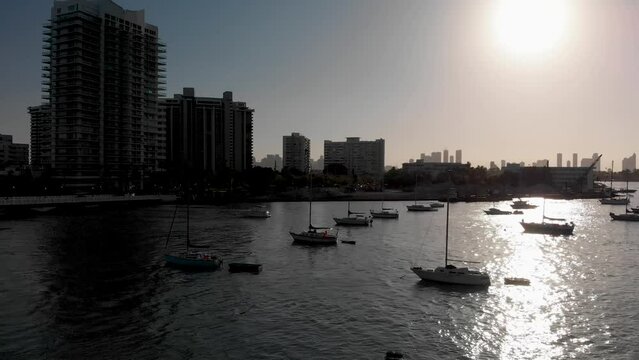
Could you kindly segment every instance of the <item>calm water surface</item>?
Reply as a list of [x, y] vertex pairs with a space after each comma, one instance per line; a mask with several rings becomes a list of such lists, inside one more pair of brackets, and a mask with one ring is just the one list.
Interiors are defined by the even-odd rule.
[[[307, 224], [308, 203], [266, 203], [273, 216], [269, 219], [239, 219], [240, 204], [226, 207], [202, 206], [191, 207], [191, 235], [196, 242], [207, 243], [227, 262], [247, 260], [263, 263], [262, 274], [190, 273], [164, 267], [162, 256], [174, 206], [164, 206], [122, 211], [112, 210], [74, 215], [45, 216], [29, 219], [0, 221], [0, 353], [0, 358], [65, 358], [366, 359], [382, 359], [387, 350], [401, 351], [410, 359], [448, 358], [553, 359], [574, 358], [639, 359], [639, 277], [637, 273], [639, 223], [610, 222], [608, 212], [623, 211], [623, 207], [603, 206], [595, 200], [546, 200], [546, 216], [567, 218], [576, 223], [575, 234], [569, 237], [524, 234], [518, 220], [541, 221], [543, 199], [531, 198], [539, 208], [518, 216], [485, 216], [482, 211], [493, 203], [451, 203], [450, 258], [482, 262], [476, 266], [490, 273], [493, 285], [486, 290], [423, 283], [408, 269], [412, 265], [431, 267], [442, 265], [444, 253], [445, 208], [435, 213], [406, 213], [407, 202], [385, 202], [401, 211], [399, 220], [376, 219], [370, 228], [339, 228], [340, 239], [356, 240], [358, 244], [319, 248], [291, 245], [290, 230], [302, 230]], [[345, 216], [346, 203], [314, 203], [314, 225], [333, 224], [332, 216]], [[504, 286], [503, 278], [509, 276], [527, 277], [532, 281], [530, 287]], [[184, 228], [183, 216], [178, 222], [171, 246], [178, 249]], [[380, 208], [381, 203], [352, 202], [353, 211]], [[494, 205], [507, 210], [507, 201]]]

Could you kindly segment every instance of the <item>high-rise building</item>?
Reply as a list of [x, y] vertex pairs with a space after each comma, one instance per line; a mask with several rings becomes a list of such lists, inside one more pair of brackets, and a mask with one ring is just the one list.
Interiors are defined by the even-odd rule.
[[577, 153], [573, 153], [573, 157], [572, 164], [573, 167], [578, 167], [578, 155]]
[[443, 152], [443, 162], [446, 163], [447, 163], [449, 159], [448, 151], [446, 148]]
[[453, 155], [450, 155], [449, 159], [449, 163], [453, 163], [455, 162], [454, 157]]
[[261, 161], [254, 163], [254, 166], [257, 166], [266, 168], [270, 168], [277, 171], [281, 170], [283, 161], [281, 157], [277, 154], [267, 154]]
[[558, 167], [562, 167], [563, 165], [562, 157], [562, 153], [557, 153], [557, 162], [556, 166]]
[[360, 137], [348, 137], [345, 142], [335, 142], [327, 140], [324, 141], [324, 163], [325, 169], [332, 164], [340, 164], [345, 166], [348, 170], [349, 174], [353, 172], [358, 175], [366, 174], [376, 176], [382, 176], [384, 172], [385, 146], [384, 139], [379, 139], [372, 141], [360, 141]]
[[571, 167], [571, 162], [572, 161], [568, 160], [566, 166], [567, 167]]
[[432, 152], [431, 155], [431, 162], [437, 163], [441, 163], [442, 161], [442, 153], [440, 152]]
[[462, 163], [462, 150], [460, 149], [458, 150], [456, 150], [455, 158], [455, 162], [458, 163]]
[[28, 165], [29, 161], [29, 145], [25, 144], [13, 143], [13, 136], [0, 134], [0, 167], [11, 166], [21, 166]]
[[294, 168], [302, 172], [307, 173], [310, 169], [310, 139], [298, 133], [294, 132], [289, 136], [283, 136], [283, 167]]
[[158, 94], [164, 90], [164, 45], [159, 42], [157, 27], [146, 23], [143, 10], [136, 11], [126, 10], [109, 0], [55, 0], [51, 9], [51, 18], [44, 27], [43, 64], [44, 99], [50, 104], [50, 149], [45, 149], [45, 141], [39, 142], [38, 154], [48, 154], [48, 160], [37, 160], [51, 165], [53, 177], [63, 182], [66, 187], [86, 188], [100, 183], [123, 189], [136, 184], [142, 187], [144, 177], [151, 172], [159, 170], [164, 160], [164, 124], [158, 116]]
[[167, 129], [167, 159], [170, 167], [176, 168], [185, 166], [210, 173], [214, 173], [224, 169], [243, 171], [252, 167], [253, 161], [253, 109], [248, 108], [245, 102], [234, 102], [232, 92], [224, 92], [222, 98], [204, 97], [196, 97], [194, 88], [183, 88], [183, 94], [175, 94], [173, 98], [164, 98], [160, 100], [160, 107], [166, 119]]
[[633, 153], [630, 157], [622, 159], [622, 170], [628, 170], [632, 172], [636, 171], [636, 153]]
[[49, 167], [51, 160], [51, 116], [50, 105], [41, 105], [27, 108], [31, 118], [31, 134], [30, 138], [31, 146], [31, 164], [34, 169], [40, 170], [44, 167]]

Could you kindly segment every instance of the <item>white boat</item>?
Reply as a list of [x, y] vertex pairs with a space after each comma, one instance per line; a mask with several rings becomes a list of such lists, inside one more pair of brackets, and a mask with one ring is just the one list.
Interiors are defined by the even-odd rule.
[[[520, 223], [524, 229], [525, 232], [532, 233], [554, 235], [572, 235], [575, 225], [573, 222], [567, 223], [565, 219], [559, 218], [553, 218], [545, 216], [545, 198], [542, 213], [542, 223], [528, 222], [528, 223], [523, 220]], [[546, 222], [546, 220], [563, 222], [565, 223], [550, 222]]]
[[445, 259], [444, 266], [433, 269], [424, 269], [421, 267], [411, 267], [412, 271], [423, 280], [432, 281], [441, 283], [478, 286], [490, 286], [490, 278], [487, 273], [469, 269], [466, 267], [456, 267], [448, 263], [448, 236], [450, 204], [447, 200], [445, 248]]
[[260, 207], [255, 207], [257, 208], [250, 209], [244, 212], [242, 216], [248, 218], [267, 218], [271, 217], [270, 211], [264, 208]]
[[364, 213], [358, 212], [354, 212], [350, 211], [350, 201], [348, 204], [347, 217], [337, 218], [335, 217], [333, 218], [336, 224], [336, 225], [357, 226], [369, 226], [372, 222], [372, 217], [364, 215]]
[[513, 213], [510, 211], [501, 210], [493, 207], [494, 208], [489, 208], [488, 210], [484, 210], [485, 214], [490, 215], [509, 215]]
[[309, 183], [309, 220], [308, 230], [297, 232], [290, 231], [289, 233], [293, 239], [293, 244], [318, 245], [336, 245], [338, 238], [338, 232], [328, 227], [317, 227], [313, 226], [311, 221], [312, 215], [312, 176], [309, 171], [310, 180]]
[[370, 210], [371, 216], [374, 218], [392, 218], [397, 219], [399, 216], [398, 210], [393, 208], [383, 208], [380, 210]]

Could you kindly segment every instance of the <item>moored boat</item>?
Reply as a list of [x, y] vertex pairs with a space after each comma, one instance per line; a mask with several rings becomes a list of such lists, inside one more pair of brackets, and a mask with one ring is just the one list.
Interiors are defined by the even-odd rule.
[[510, 211], [501, 210], [497, 208], [489, 208], [488, 210], [484, 210], [485, 214], [488, 215], [509, 215], [513, 213]]

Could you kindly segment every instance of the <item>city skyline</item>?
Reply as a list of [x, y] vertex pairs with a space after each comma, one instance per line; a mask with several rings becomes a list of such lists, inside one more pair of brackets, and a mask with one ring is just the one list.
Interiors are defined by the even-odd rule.
[[[540, 158], [554, 159], [556, 153], [566, 154], [566, 161], [574, 151], [583, 158], [594, 152], [603, 153], [602, 170], [636, 152], [634, 138], [639, 128], [632, 120], [639, 114], [632, 97], [639, 83], [638, 75], [631, 71], [639, 56], [639, 50], [625, 45], [639, 41], [636, 21], [639, 8], [625, 1], [593, 2], [557, 1], [563, 6], [549, 7], [547, 12], [564, 37], [548, 48], [515, 48], [499, 29], [499, 17], [507, 8], [500, 2], [404, 2], [399, 5], [387, 2], [292, 2], [249, 1], [229, 3], [194, 1], [183, 3], [123, 0], [116, 3], [126, 9], [145, 9], [145, 17], [160, 29], [159, 38], [167, 44], [167, 94], [179, 93], [183, 87], [193, 87], [206, 94], [218, 94], [228, 90], [251, 103], [255, 111], [255, 158], [280, 152], [281, 136], [296, 130], [311, 139], [311, 157], [322, 155], [322, 140], [354, 137], [386, 139], [386, 164], [398, 166], [428, 149], [464, 148], [464, 160], [482, 166], [505, 157], [531, 163]], [[9, 55], [0, 60], [3, 84], [0, 94], [0, 132], [13, 135], [17, 143], [30, 143], [28, 107], [41, 104], [42, 26], [49, 18], [52, 1], [33, 1], [0, 4], [2, 51]], [[600, 135], [606, 128], [625, 130], [615, 133], [615, 142]], [[522, 37], [520, 44], [535, 45], [535, 41]], [[540, 28], [531, 32], [543, 36]], [[545, 0], [538, 6], [549, 6]]]

